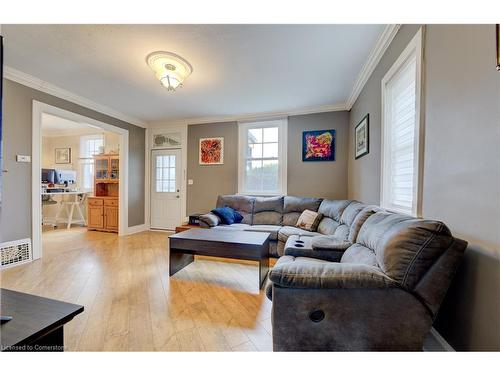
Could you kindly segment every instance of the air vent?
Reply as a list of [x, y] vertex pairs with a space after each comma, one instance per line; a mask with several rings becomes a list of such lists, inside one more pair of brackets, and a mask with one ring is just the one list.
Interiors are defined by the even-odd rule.
[[26, 263], [32, 261], [31, 239], [23, 239], [23, 240], [1, 243], [0, 246], [1, 264], [1, 268], [6, 268]]

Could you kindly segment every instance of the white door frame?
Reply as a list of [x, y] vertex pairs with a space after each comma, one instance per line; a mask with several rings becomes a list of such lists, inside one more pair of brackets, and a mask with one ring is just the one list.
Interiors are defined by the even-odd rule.
[[150, 192], [151, 190], [151, 181], [152, 177], [150, 172], [152, 167], [151, 165], [152, 161], [151, 160], [152, 150], [160, 150], [164, 148], [153, 148], [153, 138], [155, 134], [168, 133], [181, 133], [181, 160], [182, 164], [181, 185], [180, 193], [181, 197], [181, 220], [183, 221], [187, 219], [187, 146], [188, 138], [187, 140], [188, 125], [184, 123], [168, 123], [166, 124], [156, 124], [147, 129], [146, 134], [146, 166], [145, 170], [147, 174], [145, 179], [146, 183], [145, 191], [146, 195], [146, 201], [145, 212], [147, 220], [148, 228], [150, 228], [151, 218], [150, 208], [151, 202]]
[[128, 130], [112, 125], [78, 114], [35, 100], [33, 100], [32, 113], [32, 239], [33, 259], [41, 258], [42, 254], [41, 197], [41, 152], [42, 134], [41, 130], [42, 120], [42, 114], [44, 113], [53, 115], [77, 122], [83, 122], [120, 135], [119, 166], [120, 172], [119, 215], [119, 225], [118, 236], [126, 235], [128, 230], [128, 180], [129, 134]]

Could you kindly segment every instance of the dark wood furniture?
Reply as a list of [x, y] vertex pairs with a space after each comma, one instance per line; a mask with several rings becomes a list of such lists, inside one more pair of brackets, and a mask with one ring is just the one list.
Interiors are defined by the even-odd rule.
[[2, 288], [0, 298], [0, 315], [12, 316], [12, 320], [0, 325], [0, 345], [2, 351], [64, 351], [64, 338], [63, 329], [64, 325], [84, 310], [83, 306], [63, 302], [55, 300], [18, 292]]
[[269, 270], [269, 255], [268, 251], [269, 243], [269, 233], [252, 232], [246, 231], [224, 230], [191, 229], [169, 236], [170, 250], [169, 275], [171, 276], [189, 264], [194, 261], [194, 255], [198, 255], [219, 257], [237, 259], [250, 260], [259, 262], [259, 289], [262, 287]]
[[205, 229], [200, 227], [199, 225], [186, 224], [182, 224], [182, 225], [176, 227], [175, 229], [175, 233], [179, 233], [183, 231], [185, 231], [191, 229]]
[[103, 154], [94, 156], [94, 196], [88, 197], [87, 218], [87, 224], [88, 230], [93, 230], [118, 233], [119, 221], [119, 155], [115, 154]]

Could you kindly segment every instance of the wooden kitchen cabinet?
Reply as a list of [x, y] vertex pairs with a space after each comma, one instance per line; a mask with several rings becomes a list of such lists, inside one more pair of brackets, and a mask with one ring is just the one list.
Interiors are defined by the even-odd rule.
[[94, 181], [94, 195], [88, 198], [88, 230], [94, 230], [112, 232], [118, 232], [119, 222], [119, 156], [114, 154], [110, 155], [98, 155], [94, 157], [95, 172]]
[[113, 232], [118, 232], [119, 215], [118, 202], [118, 198], [112, 197], [99, 197], [93, 196], [88, 201], [88, 230], [95, 230]]

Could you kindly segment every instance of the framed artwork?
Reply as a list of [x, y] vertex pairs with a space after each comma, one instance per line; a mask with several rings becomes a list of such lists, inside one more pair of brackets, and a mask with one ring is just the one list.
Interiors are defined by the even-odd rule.
[[336, 130], [320, 130], [318, 131], [304, 131], [302, 139], [302, 161], [335, 161], [335, 144]]
[[497, 71], [500, 71], [500, 25], [498, 24], [496, 24], [496, 63], [496, 67]]
[[358, 124], [355, 129], [355, 160], [369, 153], [369, 114], [367, 114]]
[[215, 138], [200, 138], [199, 143], [199, 165], [218, 165], [223, 164], [224, 154], [224, 137], [217, 137]]
[[70, 164], [71, 162], [71, 148], [56, 148], [55, 151], [55, 163], [58, 164]]

